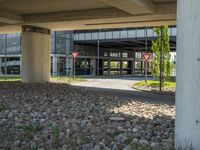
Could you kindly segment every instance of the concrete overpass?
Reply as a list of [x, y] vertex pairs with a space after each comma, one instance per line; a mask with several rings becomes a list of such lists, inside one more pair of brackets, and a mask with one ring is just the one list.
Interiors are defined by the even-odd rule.
[[176, 25], [176, 0], [110, 0], [72, 0], [74, 1], [66, 0], [28, 0], [0, 0], [0, 22], [1, 28], [0, 32], [13, 32], [21, 30], [21, 25], [27, 24], [32, 25], [48, 28], [54, 30], [61, 30], [65, 29], [72, 30], [90, 29], [109, 28], [136, 27], [142, 26], [151, 26], [165, 24]]
[[[200, 0], [72, 0], [0, 0], [0, 32], [2, 33], [22, 31], [22, 68], [23, 72], [22, 74], [23, 82], [42, 82], [49, 81], [50, 73], [49, 65], [50, 59], [50, 30], [61, 30], [65, 29], [72, 30], [108, 28], [136, 27], [145, 26], [154, 26], [166, 24], [175, 25], [177, 16], [178, 37], [177, 40], [177, 84], [176, 107], [176, 132], [175, 136], [176, 148], [181, 144], [184, 148], [187, 143], [192, 144], [194, 150], [199, 150], [200, 140], [200, 102], [199, 98], [200, 88], [200, 11]], [[43, 28], [32, 27], [37, 26]], [[176, 7], [178, 13], [176, 14]]]

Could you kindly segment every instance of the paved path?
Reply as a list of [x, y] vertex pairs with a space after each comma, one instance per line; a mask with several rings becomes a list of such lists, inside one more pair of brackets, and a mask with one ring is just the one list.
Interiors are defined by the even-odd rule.
[[88, 91], [97, 93], [98, 94], [109, 96], [115, 96], [120, 97], [131, 98], [135, 100], [148, 102], [153, 103], [161, 103], [165, 104], [174, 105], [175, 103], [175, 97], [172, 95], [164, 95], [151, 93], [139, 91], [135, 90], [131, 88], [131, 85], [140, 80], [142, 80], [142, 78], [117, 78], [113, 79], [86, 79], [86, 81], [85, 82], [73, 83], [73, 86], [76, 86], [80, 88], [87, 88]]

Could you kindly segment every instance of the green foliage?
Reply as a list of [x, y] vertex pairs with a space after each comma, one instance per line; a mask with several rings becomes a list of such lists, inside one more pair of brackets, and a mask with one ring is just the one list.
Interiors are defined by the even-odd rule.
[[21, 130], [24, 136], [31, 138], [33, 138], [34, 135], [39, 132], [42, 131], [42, 127], [41, 127], [38, 125], [25, 125], [23, 126], [18, 126], [17, 128]]
[[[168, 80], [170, 77], [172, 70], [174, 67], [173, 63], [170, 62], [170, 51], [169, 38], [168, 27], [166, 26], [159, 26], [161, 27], [154, 28], [154, 33], [155, 31], [157, 35], [157, 39], [152, 42], [152, 50], [155, 56], [152, 63], [153, 63], [153, 68], [152, 73], [155, 78], [159, 78], [160, 76], [160, 69], [162, 72], [161, 71], [162, 77], [162, 83], [163, 85], [164, 81]], [[161, 53], [161, 48], [162, 50], [162, 56]], [[160, 61], [161, 60], [163, 61]]]
[[54, 125], [53, 127], [52, 125], [52, 133], [53, 147], [57, 148], [58, 146], [59, 148], [59, 139], [60, 129], [58, 125]]

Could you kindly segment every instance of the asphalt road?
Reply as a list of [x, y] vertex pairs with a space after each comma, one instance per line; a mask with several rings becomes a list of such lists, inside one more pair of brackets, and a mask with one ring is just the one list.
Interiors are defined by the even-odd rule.
[[140, 91], [135, 90], [131, 88], [131, 85], [140, 80], [142, 80], [142, 78], [115, 78], [113, 79], [87, 79], [86, 81], [77, 83], [74, 83], [73, 86], [75, 86], [79, 88], [83, 88], [88, 90], [89, 92], [93, 92], [100, 95], [111, 96], [113, 96], [125, 98], [130, 98], [134, 100], [147, 102], [152, 103], [156, 103], [161, 104], [159, 103], [173, 105], [175, 104], [175, 96], [173, 95], [167, 95], [152, 93]]

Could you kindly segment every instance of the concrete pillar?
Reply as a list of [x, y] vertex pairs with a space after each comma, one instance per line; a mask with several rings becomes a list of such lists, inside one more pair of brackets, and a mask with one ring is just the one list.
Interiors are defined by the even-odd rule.
[[58, 58], [55, 54], [52, 58], [52, 75], [54, 76], [58, 76]]
[[51, 39], [50, 30], [31, 26], [23, 26], [22, 29], [22, 81], [28, 83], [40, 83], [49, 82], [50, 80], [50, 51]]
[[200, 8], [200, 0], [178, 0], [177, 29], [178, 27], [177, 36], [177, 79], [176, 102], [176, 117], [175, 140], [177, 149], [180, 145], [185, 148], [188, 145], [192, 144], [194, 150], [199, 150], [200, 144]]

